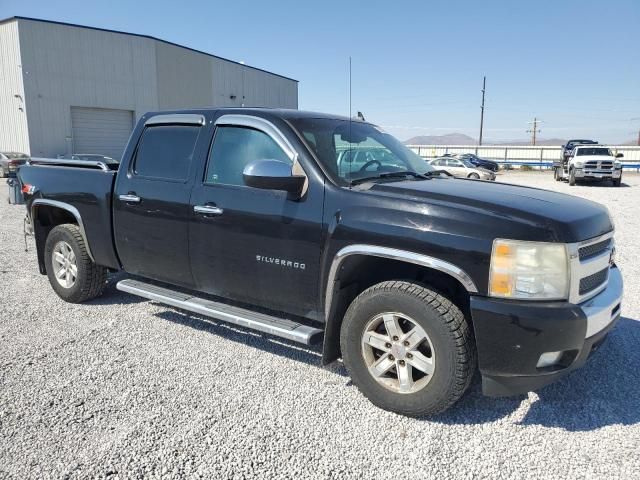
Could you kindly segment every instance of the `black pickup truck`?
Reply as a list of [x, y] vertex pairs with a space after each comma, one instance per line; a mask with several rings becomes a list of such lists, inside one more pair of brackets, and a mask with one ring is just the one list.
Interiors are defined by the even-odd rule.
[[607, 210], [599, 204], [551, 191], [445, 176], [374, 124], [327, 115], [291, 110], [249, 109], [207, 109], [145, 114], [137, 124], [119, 166], [89, 161], [33, 160], [20, 171], [28, 211], [27, 229], [35, 235], [39, 269], [62, 299], [80, 303], [104, 293], [108, 272], [122, 270], [131, 274], [117, 284], [118, 289], [165, 304], [305, 344], [323, 343], [323, 364], [342, 359], [355, 385], [377, 406], [407, 415], [433, 414], [447, 409], [463, 395], [479, 368], [484, 394], [495, 396], [518, 394], [542, 387], [584, 364], [619, 319], [623, 279], [614, 262], [613, 226]]

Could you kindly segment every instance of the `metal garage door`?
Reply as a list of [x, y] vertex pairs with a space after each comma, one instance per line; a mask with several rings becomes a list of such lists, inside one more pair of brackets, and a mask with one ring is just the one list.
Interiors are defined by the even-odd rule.
[[128, 110], [105, 109], [95, 108], [71, 107], [71, 112], [74, 153], [89, 153], [106, 155], [115, 159], [120, 159], [133, 128], [133, 112]]

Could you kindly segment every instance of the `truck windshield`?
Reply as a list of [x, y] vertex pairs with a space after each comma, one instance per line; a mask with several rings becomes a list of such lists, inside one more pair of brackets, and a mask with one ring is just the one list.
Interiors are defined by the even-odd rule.
[[421, 174], [435, 170], [427, 162], [395, 138], [374, 125], [357, 121], [321, 118], [298, 118], [290, 121], [305, 140], [310, 149], [314, 152], [324, 168], [336, 183], [346, 185], [361, 179], [379, 177], [396, 178], [396, 175], [386, 175], [391, 173], [400, 175], [404, 171]]
[[577, 156], [584, 156], [586, 155], [591, 156], [596, 155], [607, 156], [611, 156], [611, 153], [609, 149], [600, 147], [601, 148], [597, 148], [593, 147], [595, 148], [579, 148], [577, 151]]

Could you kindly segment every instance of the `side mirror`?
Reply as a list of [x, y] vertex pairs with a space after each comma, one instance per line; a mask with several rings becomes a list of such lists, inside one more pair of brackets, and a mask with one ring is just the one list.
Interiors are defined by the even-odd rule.
[[617, 153], [615, 156], [615, 158], [622, 158], [625, 156], [621, 153]]
[[293, 175], [291, 165], [283, 161], [271, 159], [261, 159], [248, 163], [243, 170], [243, 178], [246, 185], [255, 188], [271, 190], [280, 190], [285, 191], [299, 198], [301, 195], [306, 179], [304, 175]]

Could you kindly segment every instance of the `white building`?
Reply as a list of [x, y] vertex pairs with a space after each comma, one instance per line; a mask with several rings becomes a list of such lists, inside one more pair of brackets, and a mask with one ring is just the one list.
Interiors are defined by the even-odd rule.
[[149, 111], [215, 106], [253, 106], [298, 108], [298, 81], [286, 77], [148, 36], [21, 17], [0, 20], [0, 151], [18, 151], [37, 156], [54, 157], [61, 154], [78, 153], [97, 153], [119, 158], [137, 118]]

